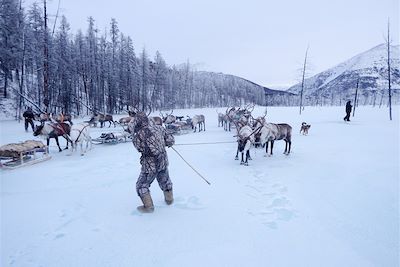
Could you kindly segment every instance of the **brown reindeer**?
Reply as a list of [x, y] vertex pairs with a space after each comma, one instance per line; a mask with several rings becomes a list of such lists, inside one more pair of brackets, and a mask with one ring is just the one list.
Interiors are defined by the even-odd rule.
[[66, 114], [60, 113], [62, 114], [53, 115], [52, 117], [56, 122], [60, 123], [68, 121], [71, 125], [73, 125], [72, 120], [72, 116], [70, 114]]
[[119, 124], [123, 125], [127, 125], [133, 118], [133, 116], [128, 116], [130, 117], [124, 117], [120, 119], [119, 120]]
[[96, 114], [92, 116], [92, 118], [87, 122], [91, 125], [97, 126], [97, 122], [100, 122], [100, 126], [102, 129], [105, 123], [105, 122], [109, 122], [109, 128], [113, 123], [115, 128], [116, 127], [115, 123], [113, 119], [112, 115], [108, 114]]
[[291, 146], [292, 127], [290, 125], [286, 124], [279, 124], [267, 123], [265, 124], [264, 124], [260, 131], [261, 132], [260, 141], [264, 146], [265, 143], [266, 147], [266, 152], [268, 155], [268, 142], [272, 143], [271, 144], [271, 151], [270, 155], [274, 154], [273, 153], [273, 149], [274, 141], [279, 140], [284, 140], [285, 142], [285, 149], [284, 154], [288, 155], [290, 154]]

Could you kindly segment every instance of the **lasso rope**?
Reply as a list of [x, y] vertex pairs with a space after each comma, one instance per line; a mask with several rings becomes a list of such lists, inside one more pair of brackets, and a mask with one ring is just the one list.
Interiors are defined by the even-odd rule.
[[209, 181], [205, 178], [192, 166], [190, 165], [192, 164], [189, 164], [177, 150], [173, 147], [171, 147], [178, 155], [190, 168], [204, 180], [207, 184], [211, 185]]
[[181, 146], [198, 145], [209, 145], [216, 144], [233, 143], [237, 143], [237, 141], [222, 141], [220, 142], [213, 142], [197, 143], [188, 143], [176, 144], [173, 146]]

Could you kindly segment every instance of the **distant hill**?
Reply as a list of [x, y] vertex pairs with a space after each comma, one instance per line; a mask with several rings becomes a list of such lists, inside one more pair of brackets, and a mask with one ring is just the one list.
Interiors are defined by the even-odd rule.
[[[334, 67], [306, 79], [304, 94], [306, 104], [314, 104], [321, 101], [326, 104], [338, 104], [342, 101], [354, 98], [355, 89], [359, 80], [359, 104], [372, 104], [380, 101], [382, 95], [386, 102], [388, 92], [387, 71], [387, 48], [385, 44], [381, 44], [369, 50], [359, 54]], [[400, 46], [391, 46], [392, 70], [392, 75], [393, 103], [399, 103], [400, 89]], [[295, 94], [299, 94], [301, 89], [301, 82], [289, 88], [287, 91]]]
[[195, 71], [193, 79], [193, 86], [196, 88], [203, 88], [208, 91], [207, 95], [210, 95], [210, 91], [223, 92], [219, 96], [221, 99], [221, 106], [226, 106], [236, 99], [235, 105], [239, 105], [243, 104], [246, 98], [246, 102], [251, 102], [260, 105], [291, 105], [292, 99], [296, 95], [290, 92], [280, 90], [276, 90], [265, 87], [246, 79], [236, 76], [228, 74], [203, 71]]

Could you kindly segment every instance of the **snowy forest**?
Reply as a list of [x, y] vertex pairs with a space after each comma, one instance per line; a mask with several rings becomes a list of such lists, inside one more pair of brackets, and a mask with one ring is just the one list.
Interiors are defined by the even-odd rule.
[[264, 93], [261, 86], [250, 83], [243, 79], [229, 75], [220, 75], [216, 73], [195, 71], [189, 62], [176, 66], [169, 66], [158, 51], [152, 59], [144, 47], [139, 51], [134, 45], [134, 40], [120, 31], [116, 19], [111, 19], [108, 31], [101, 31], [95, 27], [95, 18], [89, 16], [86, 32], [71, 33], [68, 21], [65, 16], [53, 16], [51, 21], [46, 11], [46, 1], [24, 8], [21, 0], [2, 0], [0, 27], [1, 31], [0, 42], [1, 73], [0, 78], [3, 99], [12, 97], [17, 109], [23, 110], [29, 101], [40, 104], [36, 108], [40, 111], [73, 113], [78, 115], [96, 111], [106, 113], [119, 113], [133, 106], [141, 108], [162, 109], [238, 105], [250, 102], [263, 105]]

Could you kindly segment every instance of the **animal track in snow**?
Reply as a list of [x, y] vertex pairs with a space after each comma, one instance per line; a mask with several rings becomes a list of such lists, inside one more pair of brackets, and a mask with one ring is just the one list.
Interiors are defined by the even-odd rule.
[[261, 223], [271, 229], [277, 229], [280, 222], [289, 221], [295, 216], [295, 214], [291, 207], [290, 201], [286, 196], [288, 189], [287, 187], [278, 183], [269, 183], [267, 174], [259, 170], [254, 170], [246, 181], [245, 186], [247, 196], [251, 198], [250, 202], [252, 203], [247, 211], [249, 215], [254, 216], [260, 219]]

